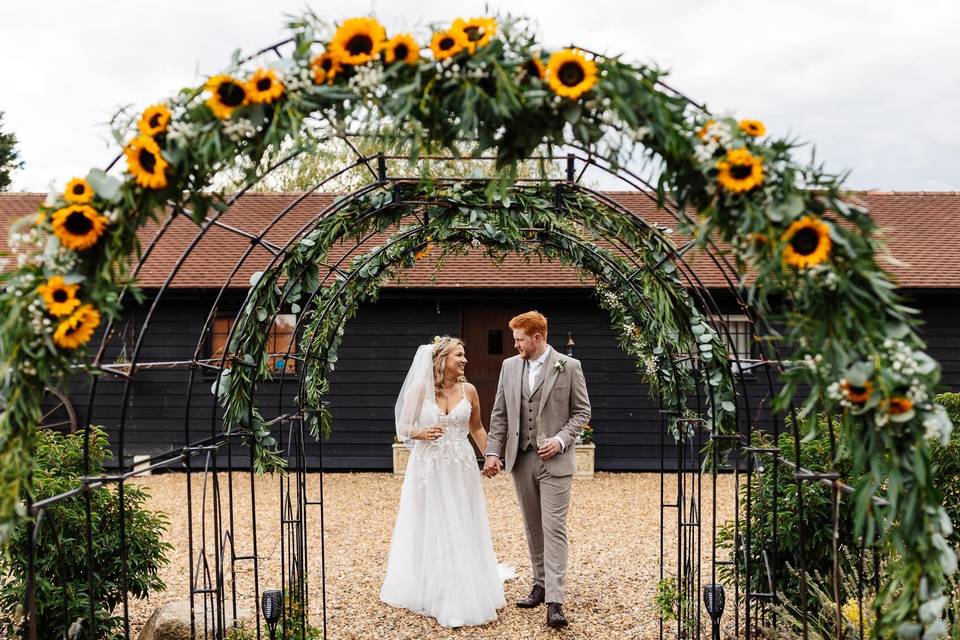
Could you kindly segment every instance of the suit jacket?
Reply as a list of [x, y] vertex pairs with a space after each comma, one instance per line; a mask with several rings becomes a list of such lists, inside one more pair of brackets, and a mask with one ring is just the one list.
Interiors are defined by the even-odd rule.
[[[591, 408], [581, 364], [578, 360], [551, 349], [544, 367], [544, 378], [536, 426], [547, 438], [559, 436], [565, 445], [564, 451], [545, 461], [544, 465], [550, 474], [556, 476], [573, 475], [576, 466], [574, 442], [579, 432], [591, 417]], [[491, 415], [487, 452], [499, 455], [507, 472], [511, 471], [517, 458], [519, 437], [521, 404], [521, 384], [526, 384], [523, 374], [523, 359], [517, 355], [505, 360], [502, 365], [494, 404]], [[557, 363], [563, 361], [562, 370], [557, 367]]]

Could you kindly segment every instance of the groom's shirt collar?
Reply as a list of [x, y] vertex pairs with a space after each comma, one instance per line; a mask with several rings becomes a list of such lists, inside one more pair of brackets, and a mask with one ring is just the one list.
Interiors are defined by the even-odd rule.
[[531, 361], [531, 362], [535, 362], [542, 366], [546, 361], [550, 354], [552, 347], [548, 344], [545, 349], [541, 356]]

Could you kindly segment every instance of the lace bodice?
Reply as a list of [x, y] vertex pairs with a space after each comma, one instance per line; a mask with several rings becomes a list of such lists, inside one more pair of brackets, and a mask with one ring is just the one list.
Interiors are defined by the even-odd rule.
[[439, 423], [445, 428], [444, 434], [435, 441], [417, 441], [411, 456], [411, 463], [414, 457], [419, 458], [416, 464], [410, 465], [416, 467], [420, 481], [427, 481], [433, 473], [442, 465], [454, 464], [477, 467], [475, 453], [468, 437], [472, 407], [464, 393], [459, 402], [446, 414], [440, 413]]

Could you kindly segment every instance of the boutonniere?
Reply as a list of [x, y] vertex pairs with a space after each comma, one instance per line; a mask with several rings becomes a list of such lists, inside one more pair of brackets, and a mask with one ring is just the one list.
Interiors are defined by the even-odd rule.
[[564, 371], [567, 361], [564, 359], [559, 359], [555, 364], [555, 372], [560, 373]]

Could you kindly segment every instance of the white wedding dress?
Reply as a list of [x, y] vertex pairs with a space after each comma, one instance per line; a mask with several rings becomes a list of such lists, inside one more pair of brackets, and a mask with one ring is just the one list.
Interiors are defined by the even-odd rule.
[[503, 580], [515, 577], [512, 567], [498, 564], [493, 548], [479, 468], [468, 436], [471, 405], [464, 395], [448, 414], [439, 413], [444, 434], [436, 440], [414, 440], [402, 489], [386, 574], [380, 593], [381, 600], [390, 605], [433, 617], [444, 627], [457, 627], [483, 624], [497, 619], [497, 610], [505, 605]]

